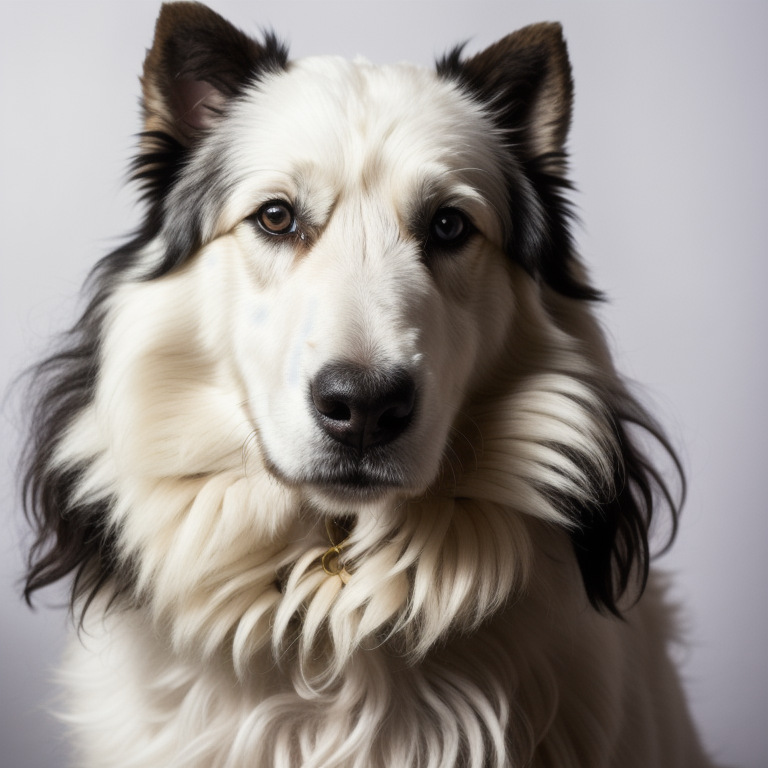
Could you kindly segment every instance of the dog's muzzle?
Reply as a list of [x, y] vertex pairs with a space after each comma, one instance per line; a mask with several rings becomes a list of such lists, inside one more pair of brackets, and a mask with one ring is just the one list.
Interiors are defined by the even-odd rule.
[[323, 367], [312, 380], [310, 391], [316, 420], [323, 431], [334, 440], [350, 449], [360, 457], [371, 449], [391, 442], [401, 435], [412, 421], [416, 403], [416, 385], [412, 376], [404, 368], [394, 367], [385, 369], [368, 367], [346, 362], [332, 362]]

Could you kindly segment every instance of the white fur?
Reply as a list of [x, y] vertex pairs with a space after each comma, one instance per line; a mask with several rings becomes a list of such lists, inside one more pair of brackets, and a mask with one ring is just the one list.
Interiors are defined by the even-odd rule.
[[[542, 766], [640, 768], [705, 765], [664, 647], [672, 632], [655, 582], [623, 621], [597, 613], [587, 602], [554, 490], [588, 501], [595, 476], [610, 487], [615, 450], [606, 393], [623, 394], [589, 309], [540, 285], [502, 253], [504, 184], [490, 120], [450, 82], [409, 66], [383, 67], [322, 58], [293, 63], [288, 72], [269, 76], [231, 110], [191, 161], [189, 184], [214, 154], [224, 161], [232, 192], [204, 222], [204, 247], [184, 266], [155, 281], [124, 279], [109, 298], [95, 398], [72, 425], [55, 458], [58, 466], [90, 465], [78, 491], [81, 499], [114, 498], [109, 520], [138, 584], [132, 607], [106, 610], [106, 596], [90, 607], [80, 636], [72, 642], [64, 672], [82, 766], [121, 768], [421, 768]], [[306, 396], [310, 380], [326, 362], [405, 366], [418, 381], [419, 417], [397, 443], [401, 486], [360, 502], [303, 480], [319, 460], [320, 435]], [[409, 215], [427, 197], [464, 208], [482, 233], [460, 254], [428, 267], [404, 227]], [[312, 243], [265, 243], [246, 218], [265, 201], [308, 200]], [[358, 520], [344, 554], [350, 583], [323, 571], [319, 559], [330, 545], [322, 519], [347, 513]], [[142, 256], [145, 271], [164, 251], [161, 237]]]

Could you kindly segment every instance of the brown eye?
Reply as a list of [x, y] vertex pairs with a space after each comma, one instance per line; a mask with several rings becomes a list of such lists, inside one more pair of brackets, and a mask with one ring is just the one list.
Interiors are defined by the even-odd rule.
[[292, 233], [296, 231], [296, 222], [294, 212], [290, 205], [282, 201], [275, 200], [266, 203], [256, 212], [255, 219], [262, 230], [271, 235], [283, 235]]

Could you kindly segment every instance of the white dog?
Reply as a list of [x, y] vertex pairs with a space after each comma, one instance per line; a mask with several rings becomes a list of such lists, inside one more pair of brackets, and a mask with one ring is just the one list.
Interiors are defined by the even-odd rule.
[[62, 352], [44, 363], [27, 464], [26, 500], [39, 536], [31, 557], [26, 594], [72, 573], [74, 611], [82, 623], [63, 670], [80, 766], [108, 768], [487, 768], [652, 768], [707, 765], [664, 645], [673, 633], [657, 584], [648, 579], [648, 527], [656, 505], [675, 507], [671, 493], [638, 445], [637, 430], [664, 438], [615, 373], [592, 310], [596, 297], [571, 246], [564, 147], [570, 116], [572, 87], [567, 53], [558, 24], [525, 27], [467, 61], [458, 48], [431, 70], [320, 58], [291, 62], [274, 38], [254, 42], [203, 5], [164, 5], [143, 78], [145, 129], [134, 171], [147, 193], [147, 217], [138, 237], [96, 266], [90, 304]]

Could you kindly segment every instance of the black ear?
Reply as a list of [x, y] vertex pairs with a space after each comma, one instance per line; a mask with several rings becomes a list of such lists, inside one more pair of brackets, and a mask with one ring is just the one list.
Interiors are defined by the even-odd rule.
[[492, 110], [496, 120], [508, 131], [520, 159], [525, 160], [563, 151], [570, 123], [573, 88], [568, 54], [560, 25], [556, 23], [541, 23], [526, 27], [509, 35], [470, 59], [460, 63], [457, 50], [447, 58], [443, 66], [455, 70], [463, 82]]
[[207, 167], [211, 178], [197, 178], [191, 181], [172, 212], [168, 210], [167, 197], [181, 176], [189, 155], [224, 116], [231, 105], [244, 91], [269, 73], [284, 70], [287, 64], [287, 49], [268, 33], [262, 43], [247, 36], [217, 14], [199, 3], [181, 2], [163, 5], [156, 26], [153, 44], [146, 57], [142, 76], [144, 125], [139, 153], [133, 164], [133, 175], [142, 185], [149, 208], [141, 236], [148, 242], [163, 229], [167, 248], [164, 259], [147, 277], [159, 277], [180, 264], [201, 245], [201, 207], [207, 204], [206, 195], [215, 196], [215, 187], [224, 183], [213, 162]]
[[160, 131], [187, 147], [203, 131], [215, 124], [222, 114], [228, 101], [242, 92], [243, 88], [269, 71], [284, 68], [287, 60], [287, 51], [270, 36], [261, 44], [247, 36], [209, 8], [199, 3], [181, 2], [163, 5], [156, 24], [154, 42], [145, 60], [142, 80], [145, 130], [149, 132]]
[[482, 104], [503, 137], [499, 148], [507, 167], [510, 229], [507, 248], [509, 255], [529, 272], [567, 297], [595, 299], [599, 293], [580, 282], [573, 270], [573, 248], [569, 227], [570, 209], [562, 193], [571, 186], [565, 177], [566, 163], [565, 145], [571, 118], [573, 87], [568, 53], [560, 24], [542, 22], [514, 32], [470, 59], [462, 60], [460, 46], [438, 63], [438, 73], [454, 80], [473, 98]]

